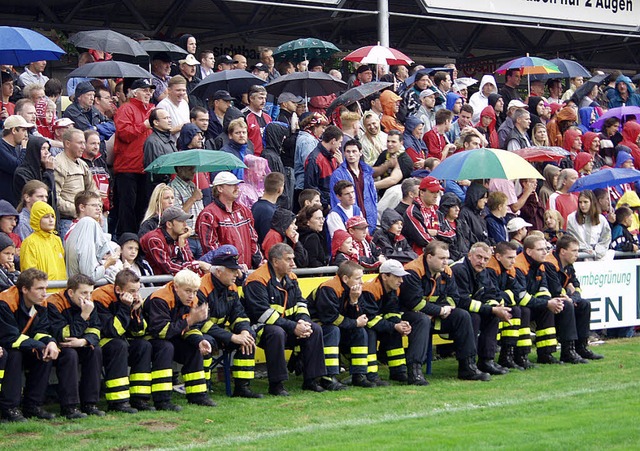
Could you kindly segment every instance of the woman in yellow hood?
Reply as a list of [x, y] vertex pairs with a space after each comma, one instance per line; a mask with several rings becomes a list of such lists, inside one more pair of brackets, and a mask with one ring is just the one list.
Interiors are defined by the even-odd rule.
[[[54, 209], [48, 204], [41, 201], [36, 201], [32, 206], [31, 211], [30, 224], [34, 232], [23, 240], [21, 251], [21, 271], [31, 268], [36, 268], [47, 273], [49, 281], [58, 280], [66, 280], [67, 276], [65, 263], [64, 250], [61, 239], [56, 235], [55, 228], [56, 222]], [[59, 290], [47, 290], [50, 292]]]

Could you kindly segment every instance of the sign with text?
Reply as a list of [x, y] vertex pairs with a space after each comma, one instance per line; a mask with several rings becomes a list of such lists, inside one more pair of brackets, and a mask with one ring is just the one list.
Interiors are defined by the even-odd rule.
[[472, 1], [464, 0], [421, 0], [427, 12], [497, 20], [512, 20], [539, 24], [570, 25], [589, 28], [625, 30], [629, 31], [638, 29], [640, 22], [640, 0], [476, 0]]
[[577, 262], [574, 266], [581, 286], [583, 299], [588, 299], [591, 304], [591, 329], [596, 330], [600, 329], [640, 325], [640, 288], [639, 284], [640, 262], [638, 258], [628, 260], [617, 260], [610, 262]]

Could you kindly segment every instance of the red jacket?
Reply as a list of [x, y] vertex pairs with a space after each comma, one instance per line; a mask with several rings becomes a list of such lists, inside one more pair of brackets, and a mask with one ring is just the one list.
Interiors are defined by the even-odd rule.
[[146, 139], [151, 134], [152, 130], [144, 125], [145, 120], [147, 120], [154, 105], [150, 104], [145, 105], [137, 99], [131, 98], [128, 102], [121, 106], [117, 111], [114, 117], [114, 121], [116, 129], [114, 148], [114, 157], [113, 168], [115, 173], [136, 173], [140, 174], [144, 173], [143, 154], [143, 146]]
[[423, 135], [423, 140], [429, 149], [428, 156], [430, 157], [434, 157], [442, 160], [442, 152], [447, 143], [446, 139], [444, 135], [439, 134], [435, 128], [432, 129]]
[[188, 241], [183, 247], [179, 247], [177, 242], [172, 239], [162, 228], [158, 228], [145, 234], [140, 241], [140, 245], [155, 275], [160, 275], [167, 274], [174, 275], [181, 270], [188, 269], [200, 274], [199, 264], [195, 262]]
[[267, 113], [263, 112], [261, 117], [264, 122], [264, 125], [262, 125], [256, 114], [250, 111], [246, 115], [245, 119], [248, 127], [248, 139], [253, 143], [254, 149], [254, 153], [256, 156], [260, 156], [263, 149], [263, 138], [264, 130], [268, 124], [273, 121]]
[[[227, 211], [225, 206], [216, 198], [199, 214], [196, 223], [196, 231], [201, 243], [204, 254], [225, 244], [234, 245], [238, 250], [239, 254], [238, 263], [245, 264], [250, 268], [260, 265], [262, 258], [258, 245], [258, 239], [251, 210], [237, 202], [233, 202], [232, 211]], [[256, 258], [255, 265], [252, 265], [252, 259], [255, 254]]]

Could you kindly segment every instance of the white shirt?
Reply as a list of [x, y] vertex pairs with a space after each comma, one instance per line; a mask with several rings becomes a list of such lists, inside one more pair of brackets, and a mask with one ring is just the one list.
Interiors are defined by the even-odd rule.
[[[158, 103], [157, 107], [165, 110], [169, 113], [171, 120], [172, 128], [178, 125], [183, 125], [190, 122], [189, 110], [189, 106], [186, 100], [182, 100], [177, 106], [166, 96], [163, 100]], [[171, 138], [175, 143], [180, 135], [179, 132], [171, 135]]]
[[[326, 225], [328, 229], [331, 238], [332, 238], [336, 230], [346, 230], [346, 225], [343, 221], [340, 215], [334, 211], [331, 211], [327, 216], [326, 221]], [[353, 205], [349, 209], [345, 209], [339, 204], [334, 208], [341, 208], [345, 214], [347, 218], [351, 218], [354, 214], [353, 213]]]

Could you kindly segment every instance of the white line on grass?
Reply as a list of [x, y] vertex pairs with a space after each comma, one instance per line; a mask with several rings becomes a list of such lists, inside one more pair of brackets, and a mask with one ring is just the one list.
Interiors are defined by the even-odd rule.
[[299, 427], [223, 437], [217, 437], [204, 443], [195, 443], [172, 448], [159, 448], [158, 451], [170, 451], [187, 449], [238, 445], [266, 439], [271, 439], [291, 434], [304, 433], [309, 433], [340, 428], [379, 424], [391, 421], [399, 421], [409, 419], [424, 418], [445, 413], [453, 413], [471, 411], [486, 408], [497, 408], [562, 399], [589, 394], [593, 394], [634, 388], [640, 386], [640, 382], [630, 382], [602, 387], [585, 388], [568, 392], [555, 393], [546, 393], [533, 398], [522, 398], [499, 401], [491, 401], [479, 404], [471, 403], [456, 405], [447, 404], [443, 407], [436, 408], [425, 411], [420, 411], [403, 414], [388, 414], [377, 417], [359, 418], [348, 419], [339, 421], [305, 425]]

